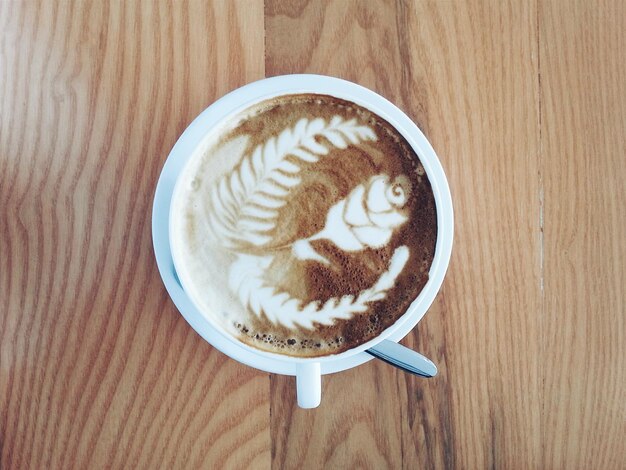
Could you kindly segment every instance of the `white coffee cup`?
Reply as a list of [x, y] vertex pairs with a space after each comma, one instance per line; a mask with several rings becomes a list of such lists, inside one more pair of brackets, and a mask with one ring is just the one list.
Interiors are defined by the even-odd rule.
[[[431, 305], [441, 285], [449, 263], [453, 239], [453, 208], [448, 184], [442, 167], [430, 143], [409, 117], [389, 101], [372, 91], [354, 83], [331, 77], [315, 75], [286, 75], [261, 80], [242, 87], [226, 95], [204, 110], [187, 128], [173, 147], [162, 170], [155, 193], [152, 224], [154, 249], [158, 267], [167, 291], [180, 312], [197, 333], [217, 349], [239, 362], [266, 372], [296, 376], [298, 405], [304, 408], [318, 407], [321, 399], [321, 375], [339, 372], [362, 364], [372, 359], [365, 351], [385, 339], [397, 342], [413, 329]], [[177, 276], [171, 249], [170, 214], [172, 196], [179, 176], [183, 168], [208, 135], [219, 123], [258, 102], [281, 95], [295, 93], [319, 93], [351, 101], [370, 110], [393, 125], [414, 149], [425, 169], [433, 190], [437, 212], [437, 236], [435, 253], [427, 284], [405, 313], [396, 322], [370, 341], [338, 354], [312, 358], [293, 357], [259, 350], [240, 342], [213, 323], [210, 315], [202, 313], [186, 293]]]

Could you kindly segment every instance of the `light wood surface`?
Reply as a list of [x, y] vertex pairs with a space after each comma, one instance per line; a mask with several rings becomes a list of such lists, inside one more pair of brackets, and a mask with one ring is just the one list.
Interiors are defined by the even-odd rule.
[[580, 1], [572, 5], [565, 3], [548, 3], [540, 5], [541, 115], [544, 239], [542, 244], [544, 264], [544, 301], [542, 307], [542, 432], [545, 468], [626, 468], [626, 236], [626, 66], [624, 46], [626, 42], [626, 2], [604, 2], [593, 4]]
[[[75, 3], [67, 7], [56, 2], [0, 2], [0, 468], [585, 468], [624, 468], [626, 424], [626, 242], [626, 61], [626, 4], [622, 2], [519, 1], [225, 1]], [[230, 360], [201, 340], [179, 315], [163, 288], [153, 259], [150, 228], [151, 199], [161, 166], [178, 136], [200, 111], [226, 92], [261, 77], [296, 72], [322, 73], [346, 78], [374, 89], [395, 102], [419, 124], [440, 156], [451, 185], [456, 219], [454, 252], [446, 281], [429, 314], [403, 342], [432, 357], [441, 373], [429, 381], [408, 376], [378, 361], [324, 378], [322, 405], [312, 412], [296, 408], [294, 379], [258, 372]]]

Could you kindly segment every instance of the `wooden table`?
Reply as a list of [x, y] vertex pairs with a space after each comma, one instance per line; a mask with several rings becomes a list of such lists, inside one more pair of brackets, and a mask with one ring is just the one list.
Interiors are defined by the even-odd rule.
[[[626, 60], [626, 2], [568, 1], [312, 1], [118, 2], [0, 2], [0, 468], [382, 468], [623, 469], [626, 465]], [[388, 97], [408, 113], [428, 136], [448, 173], [456, 211], [455, 246], [446, 282], [432, 309], [404, 343], [435, 359], [441, 374], [433, 380], [417, 379], [377, 361], [323, 380], [323, 405], [312, 412], [296, 408], [293, 378], [269, 375], [235, 363], [205, 343], [178, 314], [162, 285], [153, 257], [150, 226], [151, 201], [160, 169], [176, 139], [195, 116], [224, 93], [261, 77], [300, 72], [329, 74], [358, 82]]]

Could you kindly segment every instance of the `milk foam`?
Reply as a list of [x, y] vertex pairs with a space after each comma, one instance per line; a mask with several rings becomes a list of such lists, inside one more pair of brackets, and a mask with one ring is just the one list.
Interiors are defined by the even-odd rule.
[[[334, 332], [339, 324], [368, 313], [374, 305], [386, 299], [411, 257], [411, 246], [390, 242], [410, 218], [409, 202], [413, 184], [408, 174], [380, 172], [372, 174], [370, 169], [356, 165], [353, 175], [346, 169], [341, 186], [334, 189], [331, 176], [322, 181], [334, 200], [330, 206], [310, 209], [311, 217], [302, 219], [296, 207], [304, 201], [303, 191], [316, 191], [320, 176], [315, 173], [328, 158], [335, 164], [378, 157], [376, 142], [385, 135], [369, 121], [344, 114], [329, 114], [327, 110], [318, 117], [309, 109], [303, 116], [291, 121], [263, 119], [263, 112], [243, 117], [208, 137], [204, 147], [185, 168], [173, 200], [173, 246], [180, 278], [201, 311], [233, 335], [239, 336], [250, 329], [244, 325], [260, 325], [297, 338], [324, 337], [324, 327]], [[318, 265], [317, 271], [342, 272], [359, 285], [358, 275], [342, 259], [372, 258], [373, 249], [388, 254], [375, 263], [379, 267], [369, 285], [343, 292], [335, 291], [316, 297], [304, 273]], [[245, 133], [246, 124], [258, 122], [275, 128]], [[297, 341], [277, 338], [282, 348]], [[285, 225], [285, 218], [298, 222]], [[320, 348], [319, 340], [310, 340]], [[370, 177], [359, 176], [366, 171]]]
[[[262, 145], [258, 145], [250, 155], [245, 155], [241, 161], [240, 165], [213, 185], [210, 196], [210, 206], [206, 212], [208, 223], [216, 240], [223, 246], [232, 249], [266, 245], [272, 241], [270, 232], [274, 227], [280, 209], [287, 204], [290, 189], [300, 184], [302, 179], [298, 176], [303, 164], [313, 164], [328, 154], [333, 149], [344, 149], [349, 145], [368, 140], [377, 140], [372, 128], [356, 124], [356, 119], [345, 121], [339, 116], [334, 116], [328, 123], [320, 118], [310, 121], [301, 118], [293, 128], [285, 128], [278, 137], [272, 137]], [[324, 145], [315, 140], [323, 137], [332, 145]]]
[[404, 189], [402, 183], [408, 188], [406, 177], [398, 177], [393, 183], [389, 184], [389, 177], [383, 174], [371, 178], [367, 185], [361, 184], [354, 188], [347, 198], [334, 205], [329, 211], [326, 218], [326, 224], [323, 230], [309, 238], [296, 241], [293, 246], [294, 255], [299, 259], [312, 259], [329, 264], [328, 260], [315, 252], [309, 241], [324, 239], [331, 240], [336, 246], [345, 251], [361, 251], [367, 248], [380, 248], [386, 245], [392, 237], [393, 230], [405, 222], [408, 217], [398, 210], [403, 207], [407, 200], [407, 193], [408, 189]]

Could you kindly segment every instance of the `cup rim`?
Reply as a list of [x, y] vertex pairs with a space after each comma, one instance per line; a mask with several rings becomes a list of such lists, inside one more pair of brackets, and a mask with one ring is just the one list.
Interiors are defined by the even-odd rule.
[[[163, 168], [157, 187], [153, 209], [153, 242], [159, 270], [169, 293], [182, 315], [203, 338], [227, 355], [250, 366], [270, 372], [295, 375], [297, 364], [315, 362], [321, 363], [323, 373], [335, 372], [356, 366], [373, 358], [364, 351], [386, 339], [398, 341], [412, 330], [429, 308], [441, 286], [450, 259], [453, 235], [453, 212], [450, 191], [442, 166], [433, 148], [415, 123], [403, 112], [391, 102], [374, 92], [357, 84], [333, 77], [300, 74], [279, 76], [256, 81], [228, 93], [205, 109], [185, 130], [172, 149]], [[328, 95], [353, 102], [368, 109], [387, 121], [404, 137], [418, 155], [433, 189], [437, 215], [437, 237], [434, 256], [427, 283], [402, 316], [375, 338], [338, 354], [307, 358], [295, 357], [259, 350], [238, 340], [200, 311], [192, 295], [184, 289], [185, 280], [176, 278], [177, 261], [172, 251], [171, 222], [172, 213], [171, 204], [180, 182], [178, 177], [185, 167], [197, 154], [205, 140], [215, 128], [243, 110], [259, 102], [279, 96], [299, 93], [314, 93]]]

